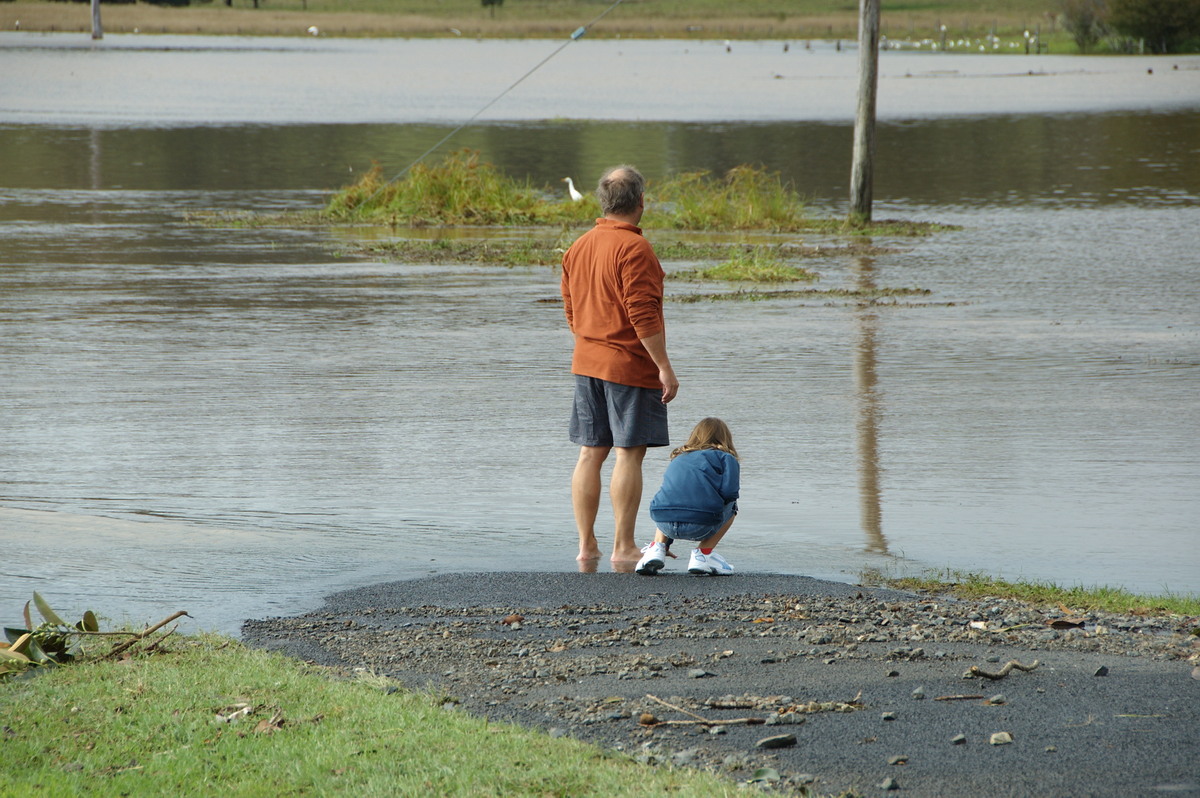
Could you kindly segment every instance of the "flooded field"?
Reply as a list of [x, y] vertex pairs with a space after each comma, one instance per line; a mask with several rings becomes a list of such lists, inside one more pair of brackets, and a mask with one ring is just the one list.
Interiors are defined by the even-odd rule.
[[[150, 621], [187, 608], [199, 627], [235, 631], [242, 619], [312, 608], [331, 590], [442, 571], [575, 569], [568, 481], [576, 452], [566, 440], [569, 347], [553, 268], [446, 267], [353, 257], [356, 237], [390, 232], [196, 226], [188, 211], [311, 209], [375, 161], [397, 172], [546, 54], [547, 43], [379, 42], [110, 37], [96, 50], [75, 38], [0, 36], [0, 68], [23, 77], [0, 85], [0, 537], [0, 620], [11, 624], [34, 589], [60, 608]], [[896, 250], [867, 260], [833, 251], [805, 260], [827, 286], [921, 287], [930, 295], [883, 306], [814, 299], [667, 305], [669, 340], [684, 388], [670, 410], [676, 438], [703, 414], [726, 418], [744, 456], [744, 511], [724, 553], [737, 568], [853, 580], [864, 566], [902, 572], [945, 567], [1067, 584], [1118, 585], [1145, 592], [1200, 592], [1196, 518], [1200, 517], [1200, 346], [1196, 230], [1200, 228], [1200, 59], [977, 58], [907, 54], [884, 56], [876, 216], [953, 222], [963, 229], [920, 240], [875, 240]], [[782, 48], [775, 43], [744, 44], [731, 53], [666, 41], [577, 46], [454, 138], [511, 174], [558, 191], [566, 174], [585, 186], [609, 163], [634, 161], [650, 176], [760, 162], [794, 182], [820, 215], [845, 211], [854, 54]], [[514, 71], [464, 78], [475, 49]], [[581, 77], [598, 62], [616, 69], [611, 86]], [[663, 452], [647, 457], [648, 492], [666, 466]], [[644, 222], [650, 241], [667, 241], [650, 212]]]

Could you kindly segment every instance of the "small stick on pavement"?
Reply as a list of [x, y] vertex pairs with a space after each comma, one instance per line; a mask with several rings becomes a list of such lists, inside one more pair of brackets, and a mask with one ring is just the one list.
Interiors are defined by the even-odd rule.
[[671, 709], [691, 717], [702, 723], [708, 724], [712, 722], [695, 713], [667, 702], [651, 694], [647, 694], [647, 698], [657, 702]]
[[1002, 679], [1008, 675], [1014, 668], [1023, 671], [1028, 672], [1037, 668], [1041, 662], [1035, 660], [1029, 665], [1024, 665], [1015, 660], [1011, 660], [1002, 667], [998, 672], [994, 673], [986, 671], [976, 666], [971, 666], [963, 676], [968, 677], [979, 676], [994, 680]]

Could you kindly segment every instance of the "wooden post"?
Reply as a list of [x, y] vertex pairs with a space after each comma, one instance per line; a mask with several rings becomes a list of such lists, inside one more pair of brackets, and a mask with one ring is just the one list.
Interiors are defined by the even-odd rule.
[[871, 221], [873, 194], [872, 188], [873, 180], [874, 138], [878, 68], [880, 0], [860, 0], [860, 12], [858, 41], [859, 53], [859, 84], [856, 120], [855, 124], [851, 181], [850, 220], [851, 224], [863, 224]]
[[94, 40], [102, 39], [103, 35], [101, 23], [100, 4], [100, 0], [91, 0], [91, 5], [92, 29], [91, 38]]

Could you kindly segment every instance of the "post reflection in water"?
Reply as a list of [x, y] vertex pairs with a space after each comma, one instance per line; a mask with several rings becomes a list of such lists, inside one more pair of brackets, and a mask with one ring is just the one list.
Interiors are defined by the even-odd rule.
[[[857, 404], [856, 423], [856, 439], [861, 527], [866, 536], [865, 550], [874, 553], [887, 553], [887, 543], [882, 530], [879, 449], [878, 442], [880, 403], [876, 369], [876, 353], [878, 316], [866, 301], [859, 304], [855, 311], [857, 338], [854, 347], [854, 375]], [[859, 257], [854, 260], [855, 287], [864, 290], [875, 288], [873, 257]]]

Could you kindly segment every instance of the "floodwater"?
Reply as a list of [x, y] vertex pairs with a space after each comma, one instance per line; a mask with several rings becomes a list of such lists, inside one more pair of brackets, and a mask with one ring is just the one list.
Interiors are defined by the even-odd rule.
[[[0, 621], [11, 625], [35, 589], [59, 609], [148, 622], [185, 608], [199, 627], [235, 632], [242, 619], [309, 610], [332, 590], [447, 571], [575, 569], [568, 481], [576, 452], [565, 436], [570, 360], [554, 269], [395, 264], [346, 254], [356, 237], [386, 232], [195, 226], [188, 211], [312, 209], [374, 161], [396, 173], [558, 47], [548, 42], [421, 42], [110, 36], [94, 47], [84, 36], [0, 35], [0, 368]], [[684, 386], [670, 413], [676, 441], [704, 414], [728, 420], [744, 459], [743, 513], [724, 547], [735, 567], [853, 581], [863, 567], [903, 573], [939, 568], [1151, 592], [1200, 593], [1200, 330], [1200, 256], [1200, 58], [999, 57], [884, 53], [875, 216], [939, 220], [963, 227], [922, 240], [875, 240], [895, 250], [867, 259], [838, 253], [836, 239], [805, 237], [830, 252], [804, 264], [821, 272], [819, 287], [920, 287], [931, 293], [874, 306], [821, 298], [667, 305], [670, 346]], [[855, 54], [764, 43], [586, 42], [573, 43], [445, 145], [474, 148], [508, 173], [560, 191], [564, 174], [585, 185], [611, 162], [634, 161], [653, 179], [676, 171], [761, 163], [792, 180], [820, 214], [845, 212]], [[646, 458], [647, 499], [667, 462], [662, 449]], [[671, 238], [654, 227], [653, 202], [644, 223], [652, 242]], [[798, 237], [752, 237], [770, 245]]]

